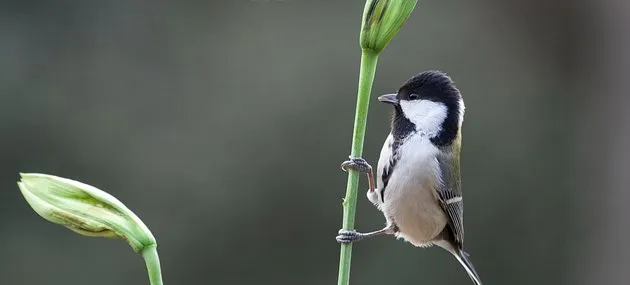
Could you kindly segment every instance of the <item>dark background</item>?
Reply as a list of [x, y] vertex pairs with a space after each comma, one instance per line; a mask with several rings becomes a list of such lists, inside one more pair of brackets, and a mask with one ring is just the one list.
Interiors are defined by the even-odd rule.
[[[364, 1], [240, 1], [1, 1], [0, 6], [0, 284], [148, 284], [143, 261], [122, 241], [83, 237], [40, 219], [26, 203], [17, 188], [18, 172], [42, 172], [79, 180], [110, 192], [138, 214], [157, 237], [165, 284], [335, 284], [340, 250], [333, 238], [340, 227], [346, 176], [337, 166], [349, 154], [359, 63], [358, 32]], [[630, 154], [626, 147], [630, 141], [630, 79], [630, 14], [628, 1], [577, 1], [421, 0], [405, 27], [381, 55], [374, 85], [364, 157], [375, 165], [388, 128], [390, 108], [376, 102], [375, 96], [390, 92], [415, 73], [432, 68], [448, 71], [462, 91], [467, 105], [462, 158], [466, 214], [466, 248], [485, 284], [628, 284], [630, 278], [629, 219]], [[471, 284], [464, 270], [444, 250], [420, 249], [385, 236], [354, 246], [351, 284]], [[374, 230], [384, 225], [383, 216], [365, 199], [362, 180], [357, 215], [357, 230]]]

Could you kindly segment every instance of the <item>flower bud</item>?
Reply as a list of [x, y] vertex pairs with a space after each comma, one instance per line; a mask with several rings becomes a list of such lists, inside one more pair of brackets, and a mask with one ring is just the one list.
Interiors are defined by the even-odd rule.
[[417, 0], [368, 0], [365, 6], [362, 21], [362, 27], [360, 35], [360, 44], [362, 49], [375, 51], [377, 53], [381, 52], [402, 27], [415, 7]]
[[64, 226], [82, 235], [125, 239], [136, 252], [140, 252], [144, 247], [156, 245], [156, 240], [150, 231], [136, 215], [117, 199], [109, 194], [92, 186], [77, 181], [45, 174], [23, 173], [18, 185], [23, 195], [32, 208], [42, 217], [47, 220]]

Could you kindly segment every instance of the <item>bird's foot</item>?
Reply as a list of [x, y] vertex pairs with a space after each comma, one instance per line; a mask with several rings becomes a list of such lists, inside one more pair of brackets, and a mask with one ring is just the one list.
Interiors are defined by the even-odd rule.
[[341, 169], [346, 172], [350, 169], [356, 170], [362, 173], [371, 173], [372, 171], [372, 167], [365, 159], [361, 158], [362, 157], [356, 158], [350, 157], [350, 160], [344, 161], [341, 165]]
[[342, 229], [341, 230], [340, 229], [336, 238], [337, 242], [342, 243], [350, 243], [358, 241], [363, 239], [364, 238], [364, 234], [354, 231], [355, 230], [350, 231]]

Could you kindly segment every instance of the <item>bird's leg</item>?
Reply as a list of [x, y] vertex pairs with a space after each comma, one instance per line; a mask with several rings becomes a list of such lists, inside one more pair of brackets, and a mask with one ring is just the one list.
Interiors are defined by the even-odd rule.
[[336, 238], [337, 242], [342, 243], [350, 243], [359, 241], [365, 238], [370, 237], [381, 235], [392, 235], [396, 233], [396, 225], [391, 224], [380, 230], [375, 231], [366, 233], [360, 233], [353, 230], [352, 231], [344, 230], [343, 229], [338, 232], [338, 236]]
[[[351, 231], [346, 230], [342, 229], [338, 232], [336, 239], [339, 243], [349, 243], [358, 241], [368, 237], [386, 234], [394, 234], [396, 230], [395, 226], [389, 224], [388, 226], [380, 230], [367, 233], [360, 233], [353, 230]], [[350, 160], [344, 161], [341, 165], [341, 169], [347, 172], [350, 168], [361, 173], [365, 173], [368, 179], [369, 189], [370, 192], [374, 192], [375, 188], [373, 170], [371, 166], [365, 159], [361, 158], [356, 158], [350, 157]]]
[[361, 173], [366, 173], [368, 179], [369, 187], [369, 192], [374, 192], [375, 188], [374, 181], [374, 177], [372, 167], [365, 159], [361, 158], [356, 158], [350, 157], [350, 160], [344, 161], [341, 165], [341, 169], [347, 172], [349, 168], [355, 170]]

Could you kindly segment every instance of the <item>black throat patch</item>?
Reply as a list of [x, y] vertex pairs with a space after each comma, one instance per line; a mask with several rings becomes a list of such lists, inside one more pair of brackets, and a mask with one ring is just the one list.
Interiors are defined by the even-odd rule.
[[416, 131], [416, 127], [414, 123], [404, 116], [402, 109], [399, 104], [393, 108], [395, 109], [391, 125], [391, 133], [394, 138], [394, 141], [400, 141], [412, 134]]

